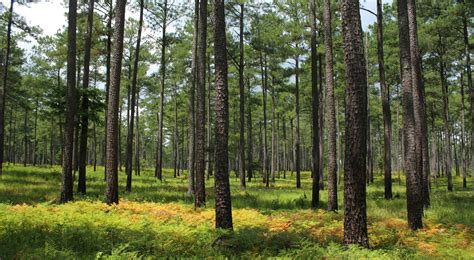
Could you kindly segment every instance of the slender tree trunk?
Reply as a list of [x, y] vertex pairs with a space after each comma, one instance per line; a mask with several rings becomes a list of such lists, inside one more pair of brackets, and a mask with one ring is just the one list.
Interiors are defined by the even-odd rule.
[[216, 172], [215, 176], [216, 216], [216, 228], [233, 229], [231, 201], [228, 168], [228, 137], [229, 115], [228, 108], [227, 59], [226, 38], [225, 11], [224, 0], [214, 0], [214, 45], [215, 67], [216, 109]]
[[[452, 161], [451, 138], [451, 133], [449, 115], [449, 89], [446, 78], [445, 67], [443, 59], [443, 56], [440, 52], [439, 59], [440, 59], [439, 66], [439, 72], [442, 89], [443, 99], [443, 109], [444, 131], [444, 142], [445, 154], [446, 158], [445, 163], [446, 174], [448, 183], [448, 191], [453, 191], [452, 174]], [[442, 36], [439, 36], [440, 41]]]
[[319, 166], [319, 186], [320, 190], [324, 190], [324, 121], [325, 117], [324, 112], [325, 103], [324, 105], [325, 99], [325, 93], [324, 88], [322, 82], [322, 57], [320, 54], [318, 57], [319, 64], [318, 69], [319, 74], [318, 76], [320, 85], [319, 92], [319, 161], [320, 159]]
[[[319, 193], [320, 187], [319, 183], [320, 179], [319, 171], [320, 167], [320, 159], [319, 148], [320, 144], [319, 121], [319, 107], [318, 74], [317, 34], [316, 5], [316, 0], [311, 0], [310, 5], [310, 15], [311, 37], [311, 78], [312, 100], [312, 171], [312, 200], [311, 204], [313, 208], [319, 207]], [[326, 19], [324, 24], [328, 27]], [[326, 50], [326, 55], [330, 54]], [[325, 8], [329, 8], [326, 5]]]
[[295, 56], [295, 65], [296, 63], [295, 72], [295, 82], [296, 114], [296, 139], [295, 143], [296, 157], [295, 163], [296, 179], [296, 188], [301, 188], [301, 164], [300, 131], [300, 109], [299, 76], [299, 56]]
[[23, 162], [25, 168], [28, 162], [28, 124], [28, 108], [25, 108], [24, 121], [24, 149], [23, 153], [24, 155]]
[[139, 116], [139, 106], [140, 94], [140, 90], [137, 86], [137, 90], [136, 95], [137, 95], [136, 100], [136, 138], [135, 151], [136, 149], [135, 156], [135, 175], [140, 176], [140, 170], [141, 172], [140, 163], [140, 135]]
[[207, 0], [201, 0], [199, 4], [199, 22], [198, 33], [197, 66], [198, 70], [196, 96], [196, 172], [196, 183], [195, 204], [195, 208], [205, 206], [206, 199], [205, 186], [205, 149], [206, 143], [205, 134], [206, 110], [205, 112], [206, 100], [206, 60], [207, 38]]
[[284, 115], [283, 118], [283, 124], [282, 128], [283, 132], [283, 142], [284, 144], [283, 149], [284, 147], [283, 156], [283, 178], [286, 179], [286, 172], [288, 168], [288, 161], [287, 156], [288, 158], [287, 151], [287, 144], [286, 127], [286, 119]]
[[245, 188], [246, 185], [245, 180], [245, 144], [245, 100], [244, 77], [244, 20], [244, 4], [240, 2], [239, 31], [239, 81], [240, 111], [240, 127], [239, 150], [239, 163], [240, 183], [240, 187]]
[[109, 6], [108, 14], [108, 18], [106, 29], [107, 27], [107, 38], [106, 53], [107, 51], [106, 60], [106, 90], [105, 97], [106, 95], [105, 101], [106, 105], [105, 109], [104, 132], [104, 142], [103, 146], [104, 148], [103, 153], [104, 175], [104, 182], [107, 178], [107, 160], [106, 162], [107, 154], [107, 147], [106, 149], [107, 144], [108, 116], [109, 92], [110, 88], [111, 62], [112, 38], [113, 31], [112, 27], [113, 11], [113, 0], [108, 0], [108, 8]]
[[416, 139], [416, 131], [414, 109], [414, 102], [412, 73], [410, 52], [409, 31], [407, 4], [406, 0], [398, 0], [398, 20], [400, 44], [400, 58], [402, 82], [403, 121], [404, 153], [404, 171], [406, 176], [408, 225], [413, 231], [422, 227], [422, 210], [423, 206], [421, 184], [421, 172], [418, 171], [417, 160]]
[[276, 155], [277, 157], [276, 150], [276, 128], [277, 128], [275, 120], [276, 120], [275, 115], [276, 100], [275, 93], [275, 79], [276, 78], [272, 77], [272, 82], [271, 97], [272, 101], [271, 112], [271, 130], [272, 128], [271, 137], [271, 174], [272, 182], [275, 182], [276, 161]]
[[39, 102], [37, 98], [36, 103], [35, 109], [34, 124], [34, 139], [32, 152], [33, 154], [33, 166], [36, 166], [37, 162], [37, 148], [38, 144], [37, 137], [37, 130], [38, 114]]
[[177, 176], [177, 168], [178, 160], [177, 162], [178, 156], [178, 146], [179, 148], [178, 141], [178, 125], [177, 100], [177, 86], [175, 86], [174, 97], [174, 124], [174, 130], [172, 138], [173, 158], [173, 175], [175, 179]]
[[382, 0], [377, 0], [377, 51], [378, 57], [379, 75], [381, 90], [382, 108], [383, 112], [384, 128], [384, 181], [385, 187], [384, 191], [385, 199], [392, 199], [392, 180], [391, 173], [392, 169], [391, 160], [391, 141], [392, 123], [390, 105], [390, 92], [389, 87], [386, 83], [385, 76], [385, 64], [384, 60], [383, 37], [383, 11]]
[[463, 188], [467, 188], [467, 172], [466, 161], [465, 136], [465, 96], [463, 75], [461, 72], [461, 138], [461, 146], [460, 151], [461, 155], [461, 165], [463, 181]]
[[6, 97], [7, 93], [8, 73], [9, 62], [10, 58], [11, 46], [11, 33], [13, 18], [13, 14], [14, 0], [11, 0], [9, 12], [8, 16], [7, 35], [7, 41], [5, 62], [3, 68], [3, 83], [0, 87], [0, 177], [3, 173], [4, 149], [4, 136], [5, 124], [4, 117], [5, 119]]
[[160, 82], [161, 90], [160, 88], [159, 120], [158, 125], [159, 123], [158, 130], [158, 151], [155, 172], [156, 177], [162, 182], [163, 156], [163, 122], [164, 118], [163, 117], [164, 113], [163, 108], [164, 110], [164, 93], [166, 74], [166, 56], [167, 38], [166, 34], [168, 14], [168, 1], [164, 0], [163, 7], [162, 39], [161, 51], [160, 78]]
[[267, 168], [268, 168], [267, 163], [267, 115], [266, 111], [267, 95], [267, 71], [266, 54], [262, 62], [262, 55], [260, 52], [260, 61], [262, 69], [263, 87], [262, 92], [263, 90], [263, 165], [262, 172], [263, 180], [266, 184], [267, 188], [268, 187], [269, 179]]
[[113, 34], [114, 43], [111, 52], [111, 64], [110, 81], [107, 117], [107, 145], [106, 178], [107, 185], [106, 202], [109, 204], [118, 204], [118, 165], [117, 161], [118, 155], [117, 150], [118, 118], [121, 71], [122, 63], [125, 14], [126, 1], [122, 0], [117, 0], [115, 12], [115, 26]]
[[332, 32], [332, 24], [331, 26], [332, 18], [330, 4], [330, 0], [323, 0], [323, 7], [324, 31], [325, 54], [326, 52], [325, 58], [326, 92], [326, 101], [328, 117], [328, 211], [334, 211], [338, 210], [337, 191], [337, 159], [336, 155], [337, 147], [337, 134], [336, 119], [334, 90], [333, 61]]
[[76, 76], [75, 72], [76, 66], [76, 42], [77, 8], [77, 0], [69, 0], [68, 23], [68, 40], [67, 63], [67, 81], [66, 104], [66, 117], [63, 154], [62, 169], [62, 180], [60, 202], [62, 203], [66, 203], [73, 200], [73, 180], [72, 175], [73, 165], [72, 161], [73, 157], [75, 118], [77, 106], [76, 101], [76, 91], [75, 87], [76, 81]]
[[80, 136], [79, 159], [79, 168], [78, 189], [78, 193], [86, 194], [86, 165], [88, 129], [89, 105], [88, 95], [90, 64], [90, 59], [92, 43], [92, 34], [94, 14], [94, 0], [89, 0], [88, 12], [87, 21], [87, 29], [85, 37], [84, 58], [83, 89], [81, 112], [81, 131]]
[[195, 126], [196, 121], [195, 104], [195, 91], [197, 83], [197, 68], [198, 38], [199, 16], [199, 0], [195, 0], [194, 26], [193, 43], [193, 48], [191, 70], [191, 84], [189, 94], [189, 129], [188, 158], [188, 195], [191, 196], [195, 194], [195, 181], [194, 177], [195, 173], [195, 157], [196, 153]]
[[252, 126], [252, 110], [251, 91], [250, 80], [247, 80], [247, 87], [248, 97], [247, 101], [248, 105], [247, 112], [247, 136], [248, 140], [247, 151], [247, 174], [248, 182], [250, 182], [253, 177], [253, 140], [252, 135], [253, 137]]
[[344, 244], [357, 244], [364, 247], [368, 247], [366, 204], [366, 187], [365, 183], [366, 177], [367, 135], [367, 88], [365, 60], [362, 38], [361, 24], [358, 0], [343, 0], [341, 4], [342, 29], [346, 83], [346, 117], [344, 183]]
[[[137, 84], [140, 48], [143, 20], [144, 0], [140, 0], [140, 11], [138, 29], [136, 46], [134, 56], [132, 83], [130, 91], [131, 97], [130, 101], [128, 105], [130, 109], [130, 116], [128, 124], [127, 140], [126, 149], [126, 173], [127, 177], [126, 184], [126, 192], [131, 192], [132, 182], [133, 156], [133, 142], [134, 132], [135, 112], [136, 102]], [[164, 65], [162, 62], [162, 68]]]
[[94, 121], [93, 126], [93, 169], [95, 173], [97, 170], [97, 137], [96, 124]]

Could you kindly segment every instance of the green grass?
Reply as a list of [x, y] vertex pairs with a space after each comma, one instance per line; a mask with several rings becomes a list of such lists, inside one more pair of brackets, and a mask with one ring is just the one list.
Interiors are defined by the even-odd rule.
[[[251, 182], [245, 190], [239, 188], [239, 180], [232, 173], [231, 184], [233, 213], [235, 232], [231, 234], [214, 229], [214, 196], [212, 179], [206, 182], [207, 208], [194, 210], [191, 197], [186, 196], [187, 186], [187, 176], [173, 178], [171, 170], [164, 170], [164, 181], [160, 182], [154, 178], [151, 170], [142, 171], [142, 176], [134, 176], [132, 193], [124, 193], [125, 175], [120, 173], [120, 205], [108, 206], [103, 202], [105, 187], [102, 167], [95, 173], [88, 167], [87, 197], [75, 194], [75, 202], [64, 205], [55, 204], [59, 196], [61, 168], [6, 166], [5, 173], [0, 180], [0, 258], [119, 258], [158, 257], [219, 257], [223, 256], [256, 257], [310, 257], [335, 256], [351, 258], [362, 257], [381, 258], [474, 257], [474, 227], [473, 192], [461, 189], [461, 178], [455, 177], [455, 192], [447, 192], [444, 179], [433, 185], [431, 195], [432, 207], [425, 212], [424, 228], [416, 233], [408, 230], [406, 222], [406, 208], [405, 187], [394, 182], [393, 188], [395, 199], [388, 201], [383, 198], [383, 179], [378, 175], [374, 183], [368, 186], [367, 198], [370, 250], [354, 246], [346, 247], [342, 245], [343, 229], [343, 212], [326, 212], [327, 190], [321, 191], [321, 210], [310, 210], [311, 185], [308, 171], [302, 174], [302, 189], [296, 189], [294, 176], [288, 173], [286, 179], [279, 179], [267, 189], [259, 178]], [[214, 241], [225, 233], [229, 238], [223, 246], [213, 246]], [[339, 188], [339, 207], [342, 208], [342, 184]]]

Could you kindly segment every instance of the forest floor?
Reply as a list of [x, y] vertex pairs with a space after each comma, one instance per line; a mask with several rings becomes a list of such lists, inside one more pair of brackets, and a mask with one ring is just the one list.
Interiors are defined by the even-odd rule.
[[[239, 188], [239, 180], [232, 174], [231, 185], [234, 230], [233, 235], [214, 229], [214, 196], [212, 179], [206, 183], [207, 208], [194, 210], [192, 199], [186, 196], [187, 186], [187, 176], [173, 178], [171, 170], [165, 170], [163, 183], [155, 179], [151, 170], [143, 171], [141, 176], [134, 176], [132, 193], [124, 193], [125, 174], [120, 172], [120, 204], [112, 206], [103, 203], [105, 186], [103, 179], [103, 167], [94, 172], [88, 167], [87, 197], [75, 194], [75, 202], [64, 205], [56, 204], [60, 189], [61, 171], [60, 167], [26, 167], [18, 166], [7, 166], [0, 180], [0, 259], [23, 258], [120, 258], [153, 257], [291, 257], [331, 257], [410, 258], [453, 257], [474, 258], [474, 197], [470, 181], [468, 190], [461, 189], [461, 177], [455, 177], [455, 192], [448, 192], [444, 180], [432, 184], [431, 207], [425, 212], [424, 229], [414, 232], [407, 229], [405, 187], [394, 178], [394, 199], [388, 201], [383, 198], [383, 180], [380, 175], [368, 187], [367, 200], [370, 249], [343, 246], [343, 210], [336, 213], [326, 211], [327, 191], [321, 191], [321, 209], [310, 210], [311, 189], [309, 172], [303, 173], [302, 189], [295, 189], [294, 176], [287, 172], [287, 179], [279, 179], [267, 189], [260, 178], [249, 183], [245, 190]], [[223, 234], [229, 237], [223, 245], [215, 246], [214, 241]], [[338, 186], [339, 208], [342, 208], [342, 184]]]

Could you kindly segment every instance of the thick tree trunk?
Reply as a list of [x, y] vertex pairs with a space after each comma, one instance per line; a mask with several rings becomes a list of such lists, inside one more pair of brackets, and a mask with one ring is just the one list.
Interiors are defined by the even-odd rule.
[[345, 140], [344, 191], [344, 244], [357, 244], [364, 247], [368, 247], [366, 204], [366, 187], [365, 183], [366, 177], [367, 135], [367, 88], [365, 60], [362, 38], [361, 24], [358, 0], [343, 0], [341, 4], [342, 25], [342, 29], [346, 83], [346, 124]]
[[406, 177], [406, 182], [408, 225], [413, 231], [422, 227], [422, 212], [423, 206], [421, 184], [421, 173], [417, 164], [417, 152], [422, 152], [416, 150], [416, 131], [414, 105], [413, 84], [410, 52], [409, 31], [407, 4], [406, 0], [398, 0], [398, 20], [400, 44], [400, 61], [402, 81], [403, 122], [404, 152], [404, 170]]
[[205, 137], [206, 103], [206, 60], [207, 38], [207, 0], [201, 0], [199, 4], [199, 22], [198, 33], [197, 66], [198, 70], [196, 96], [196, 180], [195, 203], [195, 208], [205, 206], [206, 199], [205, 186], [205, 151], [206, 141]]
[[416, 130], [416, 143], [420, 151], [416, 153], [419, 158], [418, 167], [421, 171], [421, 179], [423, 202], [424, 207], [428, 207], [430, 205], [429, 184], [430, 169], [429, 168], [429, 153], [428, 134], [425, 107], [425, 93], [422, 79], [421, 56], [418, 43], [418, 38], [416, 14], [416, 5], [415, 0], [407, 0], [410, 41], [411, 62], [412, 72], [413, 89]]
[[337, 191], [337, 160], [336, 156], [337, 146], [337, 132], [336, 121], [337, 119], [335, 109], [333, 61], [332, 33], [330, 0], [323, 0], [323, 7], [324, 30], [325, 56], [326, 87], [326, 101], [328, 117], [328, 211], [334, 211], [338, 210]]
[[126, 0], [117, 0], [115, 12], [115, 26], [113, 34], [114, 43], [111, 50], [110, 81], [107, 117], [107, 145], [106, 149], [107, 153], [106, 168], [107, 166], [106, 175], [107, 188], [106, 197], [106, 202], [109, 204], [118, 204], [118, 164], [117, 160], [118, 156], [117, 146], [118, 122], [118, 112], [119, 104], [121, 72], [123, 52], [123, 44]]
[[227, 59], [226, 38], [225, 11], [224, 0], [214, 0], [214, 47], [215, 65], [216, 111], [216, 170], [215, 177], [216, 223], [216, 228], [233, 229], [231, 201], [228, 168], [228, 139], [229, 115], [228, 108]]
[[87, 29], [85, 37], [84, 54], [84, 62], [83, 85], [83, 91], [81, 109], [81, 131], [80, 136], [79, 159], [79, 168], [78, 189], [78, 193], [86, 194], [86, 165], [88, 129], [89, 120], [88, 122], [89, 105], [88, 94], [90, 67], [90, 59], [92, 43], [92, 34], [94, 14], [94, 0], [89, 0], [88, 12], [87, 21]]
[[76, 81], [76, 36], [77, 14], [77, 0], [69, 0], [68, 23], [68, 40], [67, 63], [67, 81], [66, 104], [66, 119], [65, 126], [64, 145], [62, 165], [62, 180], [60, 202], [65, 203], [73, 200], [73, 179], [72, 175], [73, 165], [73, 152], [74, 138], [75, 118], [77, 106], [76, 101], [76, 91], [75, 87]]
[[247, 111], [248, 115], [247, 122], [247, 139], [248, 137], [247, 155], [248, 159], [247, 164], [247, 172], [248, 182], [251, 182], [251, 180], [253, 176], [253, 141], [252, 134], [253, 136], [252, 129], [252, 108], [251, 93], [251, 89], [250, 82], [248, 79], [247, 83], [248, 95], [248, 107]]

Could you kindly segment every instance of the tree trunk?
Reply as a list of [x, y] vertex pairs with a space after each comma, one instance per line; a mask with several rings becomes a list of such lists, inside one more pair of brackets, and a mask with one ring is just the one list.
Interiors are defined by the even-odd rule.
[[407, 2], [410, 40], [411, 65], [412, 71], [413, 90], [414, 100], [414, 106], [416, 129], [416, 144], [420, 151], [416, 153], [419, 158], [418, 167], [421, 172], [421, 184], [423, 200], [423, 204], [426, 208], [430, 205], [429, 184], [430, 169], [429, 168], [429, 153], [428, 134], [425, 107], [425, 93], [422, 79], [421, 56], [418, 43], [417, 23], [416, 16], [416, 5], [415, 0], [408, 0]]
[[81, 126], [79, 154], [79, 164], [78, 193], [86, 194], [86, 165], [88, 129], [88, 120], [89, 106], [88, 93], [89, 81], [90, 63], [90, 59], [92, 43], [92, 35], [94, 12], [94, 0], [89, 0], [88, 12], [87, 21], [87, 29], [85, 37], [84, 54], [84, 58], [83, 89], [81, 112]]
[[135, 150], [136, 148], [135, 157], [135, 175], [140, 176], [140, 170], [141, 172], [140, 163], [140, 135], [139, 116], [139, 106], [140, 94], [140, 90], [141, 89], [137, 88], [136, 97], [136, 143]]
[[412, 72], [411, 63], [409, 35], [409, 25], [406, 0], [398, 0], [398, 20], [400, 44], [400, 60], [402, 83], [403, 120], [404, 154], [404, 171], [406, 176], [407, 202], [408, 225], [413, 231], [422, 227], [422, 210], [423, 206], [421, 184], [421, 173], [417, 164], [417, 156], [416, 143], [416, 138], [414, 103]]
[[63, 154], [62, 169], [62, 181], [60, 203], [66, 203], [73, 200], [73, 188], [72, 167], [74, 135], [76, 109], [76, 91], [75, 87], [76, 81], [76, 41], [77, 7], [77, 0], [69, 0], [68, 23], [68, 41], [67, 64], [67, 76], [66, 117]]
[[[311, 79], [312, 101], [312, 165], [312, 200], [311, 205], [314, 209], [319, 206], [319, 192], [320, 188], [319, 184], [320, 178], [319, 171], [320, 167], [319, 140], [320, 133], [319, 132], [319, 102], [318, 79], [318, 68], [317, 39], [317, 31], [316, 8], [316, 0], [311, 0], [310, 5], [310, 14], [311, 36]], [[326, 55], [330, 54], [326, 49]], [[327, 20], [325, 20], [325, 24], [327, 27]], [[328, 5], [324, 7], [329, 9]], [[327, 5], [326, 2], [323, 4]]]
[[248, 100], [248, 106], [247, 111], [248, 115], [247, 120], [247, 136], [248, 140], [247, 153], [248, 162], [247, 160], [247, 174], [248, 182], [250, 182], [253, 177], [253, 140], [252, 135], [253, 137], [252, 126], [252, 110], [251, 91], [250, 80], [247, 80]]
[[267, 188], [269, 185], [269, 178], [267, 168], [268, 168], [267, 163], [267, 115], [266, 111], [267, 95], [267, 68], [266, 55], [265, 55], [263, 61], [262, 58], [262, 53], [260, 53], [260, 59], [263, 83], [263, 90], [262, 88], [263, 94], [263, 140], [263, 165], [262, 172], [263, 180], [266, 184]]
[[[445, 68], [443, 56], [440, 52], [439, 57], [440, 61], [439, 62], [439, 72], [442, 89], [443, 99], [443, 109], [444, 131], [444, 145], [445, 151], [444, 153], [446, 157], [445, 163], [445, 167], [448, 184], [448, 191], [453, 191], [452, 172], [452, 161], [451, 138], [451, 133], [449, 115], [449, 89], [446, 78]], [[441, 40], [441, 36], [439, 36], [440, 42]]]
[[245, 100], [244, 77], [244, 23], [244, 4], [240, 2], [239, 31], [239, 80], [240, 112], [240, 127], [239, 150], [239, 163], [240, 183], [240, 187], [243, 188], [246, 186], [245, 179], [245, 143]]
[[163, 122], [164, 118], [163, 117], [164, 113], [163, 108], [164, 110], [164, 93], [166, 74], [166, 54], [167, 40], [166, 35], [168, 12], [168, 1], [164, 0], [163, 6], [163, 10], [162, 37], [161, 53], [160, 76], [160, 87], [161, 85], [160, 94], [159, 112], [158, 133], [158, 151], [155, 172], [156, 177], [162, 182], [163, 156]]
[[28, 162], [28, 124], [28, 108], [25, 107], [24, 122], [24, 149], [23, 153], [24, 155], [23, 162], [25, 168]]
[[325, 93], [324, 88], [322, 82], [322, 57], [320, 54], [318, 57], [319, 64], [318, 69], [319, 74], [318, 76], [320, 85], [319, 92], [319, 148], [319, 186], [320, 190], [324, 190], [324, 121], [325, 117], [324, 112]]
[[216, 211], [216, 228], [233, 229], [231, 201], [228, 168], [228, 142], [229, 114], [228, 109], [227, 58], [226, 37], [225, 14], [225, 9], [224, 0], [214, 0], [214, 47], [215, 65], [216, 111], [216, 157], [215, 189]]
[[300, 109], [299, 76], [299, 56], [296, 56], [295, 59], [295, 84], [296, 112], [296, 134], [295, 149], [296, 157], [295, 161], [296, 181], [296, 188], [301, 188], [301, 169], [300, 171], [301, 163], [300, 138]]
[[195, 127], [196, 123], [195, 104], [195, 91], [197, 83], [197, 68], [198, 38], [199, 16], [199, 0], [195, 0], [194, 26], [193, 43], [193, 47], [191, 70], [191, 84], [189, 94], [189, 111], [190, 109], [189, 123], [188, 164], [188, 196], [191, 196], [195, 194], [195, 160], [196, 152]]
[[332, 24], [331, 26], [332, 18], [330, 4], [330, 0], [323, 0], [323, 7], [324, 31], [325, 54], [326, 94], [326, 102], [328, 117], [328, 211], [334, 211], [338, 210], [337, 191], [337, 160], [336, 156], [337, 146], [337, 132], [336, 121], [337, 119], [335, 109], [334, 84], [333, 58], [332, 35]]
[[207, 0], [200, 0], [199, 15], [197, 61], [198, 74], [197, 78], [196, 101], [196, 183], [195, 204], [195, 208], [205, 206], [206, 197], [205, 188], [205, 151], [206, 141], [205, 137], [206, 103], [206, 60], [207, 38]]
[[113, 1], [109, 0], [109, 5], [107, 27], [106, 25], [107, 31], [107, 38], [106, 53], [107, 51], [106, 60], [106, 91], [105, 96], [106, 96], [105, 100], [106, 108], [105, 106], [104, 135], [104, 145], [103, 143], [104, 150], [103, 154], [104, 174], [104, 182], [107, 178], [107, 160], [106, 162], [107, 155], [107, 151], [106, 147], [107, 145], [108, 115], [109, 94], [110, 84], [111, 60], [112, 40], [113, 28], [112, 30], [113, 8]]
[[272, 82], [271, 97], [272, 101], [271, 112], [271, 130], [272, 128], [271, 137], [271, 180], [274, 184], [275, 180], [276, 162], [276, 155], [277, 157], [276, 150], [276, 128], [277, 128], [275, 120], [276, 120], [275, 115], [276, 100], [275, 93], [275, 79], [276, 78], [272, 77]]
[[107, 204], [118, 204], [118, 172], [117, 161], [118, 155], [117, 150], [118, 118], [121, 72], [123, 52], [124, 25], [125, 21], [125, 13], [126, 1], [122, 0], [117, 0], [115, 12], [115, 26], [113, 34], [114, 43], [111, 50], [110, 81], [107, 117], [107, 144], [106, 177], [107, 187], [106, 200]]
[[384, 60], [383, 37], [383, 11], [382, 0], [377, 0], [377, 51], [378, 57], [379, 75], [381, 90], [382, 108], [383, 112], [384, 128], [384, 181], [385, 187], [384, 191], [385, 199], [391, 199], [392, 197], [391, 156], [391, 139], [392, 125], [390, 105], [390, 92], [389, 87], [386, 83], [385, 76], [385, 64]]
[[3, 72], [3, 83], [0, 87], [0, 177], [3, 173], [4, 149], [4, 140], [5, 120], [4, 122], [5, 114], [6, 102], [7, 88], [8, 74], [9, 58], [11, 50], [11, 31], [13, 16], [13, 12], [14, 0], [11, 0], [11, 2], [8, 16], [7, 35], [7, 41], [5, 62], [3, 67], [4, 71]]
[[365, 183], [366, 177], [367, 135], [367, 88], [365, 60], [362, 38], [362, 33], [358, 0], [343, 0], [341, 4], [342, 28], [346, 84], [346, 117], [344, 181], [344, 244], [357, 244], [364, 247], [368, 247], [366, 204], [366, 187]]
[[[126, 150], [126, 173], [127, 177], [126, 184], [126, 192], [131, 192], [132, 182], [133, 155], [133, 144], [135, 115], [137, 83], [139, 60], [140, 47], [143, 22], [143, 18], [144, 0], [140, 0], [140, 11], [138, 29], [136, 46], [134, 55], [134, 59], [132, 81], [132, 85], [130, 91], [131, 96], [130, 101], [128, 105], [130, 109], [130, 116], [128, 124], [128, 128]], [[165, 65], [162, 63], [163, 67]]]

